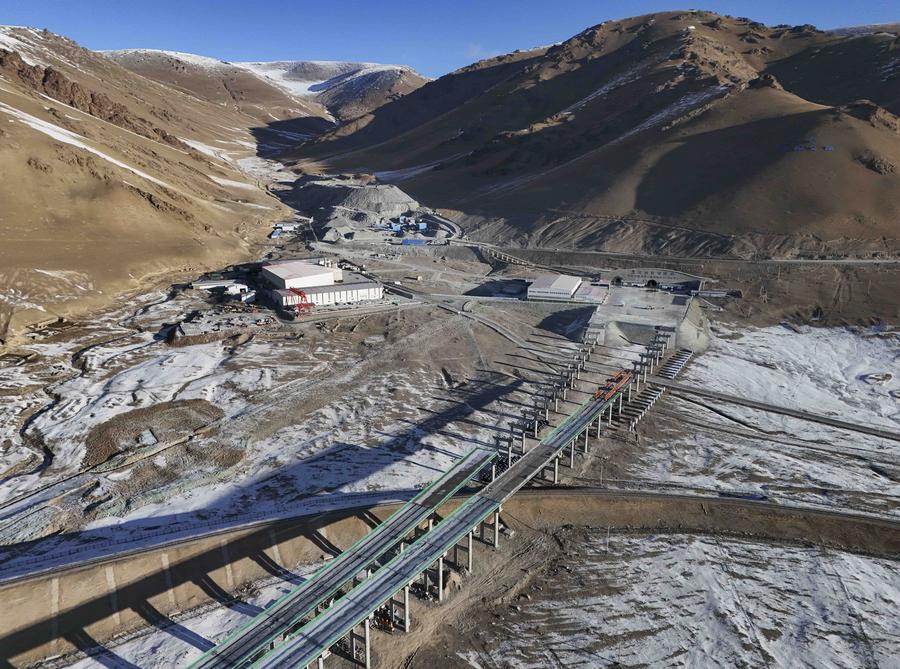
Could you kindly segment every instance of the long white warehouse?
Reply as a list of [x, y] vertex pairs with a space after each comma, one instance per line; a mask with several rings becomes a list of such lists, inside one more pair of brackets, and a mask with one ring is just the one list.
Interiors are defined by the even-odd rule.
[[[306, 296], [307, 300], [317, 306], [328, 306], [338, 304], [347, 304], [365, 301], [378, 300], [383, 298], [383, 284], [368, 279], [358, 274], [349, 272], [344, 282], [321, 286], [305, 287], [301, 289]], [[301, 302], [301, 296], [289, 290], [281, 289], [275, 289], [274, 294], [279, 304], [284, 307], [295, 305]]]

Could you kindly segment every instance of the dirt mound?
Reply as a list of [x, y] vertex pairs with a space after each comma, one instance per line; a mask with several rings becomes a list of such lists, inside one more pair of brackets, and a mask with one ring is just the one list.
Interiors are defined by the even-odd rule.
[[302, 184], [295, 190], [296, 202], [301, 209], [312, 212], [322, 208], [334, 208], [375, 213], [388, 218], [398, 216], [419, 207], [417, 202], [395, 185], [375, 184], [367, 185], [353, 181], [334, 179], [312, 180]]
[[297, 181], [289, 195], [284, 198], [298, 209], [314, 218], [317, 236], [327, 241], [336, 241], [368, 232], [372, 225], [385, 224], [387, 220], [419, 209], [419, 203], [395, 185], [373, 183], [368, 175], [319, 178], [309, 177]]
[[205, 400], [178, 400], [163, 404], [138, 409], [119, 415], [103, 424], [93, 428], [87, 438], [83, 467], [89, 467], [104, 463], [114, 456], [144, 449], [158, 449], [166, 445], [182, 441], [199, 429], [224, 416], [223, 411]]

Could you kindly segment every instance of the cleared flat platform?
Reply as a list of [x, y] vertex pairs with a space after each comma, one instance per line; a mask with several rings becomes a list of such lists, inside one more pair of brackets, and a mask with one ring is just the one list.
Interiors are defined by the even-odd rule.
[[698, 396], [792, 417], [822, 424], [837, 428], [878, 437], [895, 441], [900, 441], [900, 433], [886, 428], [845, 421], [799, 409], [795, 409], [747, 398], [705, 389], [676, 382], [657, 376], [652, 376], [648, 378], [652, 384], [670, 389], [674, 393]]

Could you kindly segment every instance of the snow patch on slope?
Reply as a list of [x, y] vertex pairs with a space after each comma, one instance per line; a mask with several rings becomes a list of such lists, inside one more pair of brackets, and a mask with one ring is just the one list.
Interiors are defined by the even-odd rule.
[[232, 188], [238, 188], [250, 190], [257, 190], [257, 186], [243, 182], [236, 181], [223, 178], [212, 175], [208, 175], [209, 179], [222, 186]]
[[21, 26], [0, 26], [0, 48], [12, 51], [17, 52], [24, 62], [30, 65], [46, 65], [47, 63], [42, 60], [32, 45], [22, 39], [22, 33], [38, 33], [33, 29]]
[[61, 142], [83, 149], [117, 166], [127, 170], [147, 180], [167, 188], [172, 188], [170, 185], [144, 172], [108, 155], [85, 143], [85, 138], [75, 133], [21, 111], [4, 103], [0, 102], [0, 111], [12, 116], [33, 129]]
[[159, 55], [165, 56], [209, 70], [232, 66], [226, 61], [214, 58], [184, 52], [150, 49], [122, 49], [120, 50], [112, 50], [100, 51], [101, 54], [115, 57], [124, 56], [143, 58], [147, 59], [152, 56]]
[[327, 90], [337, 84], [379, 72], [402, 72], [407, 68], [397, 65], [385, 65], [373, 63], [357, 63], [333, 61], [277, 61], [275, 62], [248, 62], [234, 63], [235, 66], [243, 68], [287, 91], [293, 95], [304, 97], [312, 96]]

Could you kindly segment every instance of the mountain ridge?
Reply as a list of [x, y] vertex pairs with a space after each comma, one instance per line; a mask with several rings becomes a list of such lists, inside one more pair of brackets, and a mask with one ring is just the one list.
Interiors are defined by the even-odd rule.
[[[0, 175], [0, 304], [0, 344], [32, 323], [76, 316], [160, 281], [171, 285], [172, 277], [251, 258], [273, 222], [292, 212], [266, 191], [267, 183], [285, 177], [278, 165], [259, 158], [336, 124], [326, 104], [340, 114], [363, 113], [419, 84], [416, 78], [377, 80], [381, 73], [395, 69], [373, 65], [338, 64], [322, 84], [336, 74], [352, 75], [308, 96], [293, 95], [246, 67], [192, 54], [139, 50], [118, 51], [118, 60], [132, 59], [132, 68], [123, 67], [114, 55], [87, 50], [65, 36], [28, 27], [0, 26]], [[135, 71], [142, 58], [160, 66], [155, 73]], [[323, 71], [336, 65], [320, 62], [306, 67]]]
[[[246, 61], [229, 61], [182, 52], [152, 49], [124, 49], [98, 52], [131, 70], [167, 84], [176, 84], [184, 90], [197, 94], [203, 91], [196, 83], [192, 86], [179, 81], [192, 66], [212, 77], [216, 71], [223, 76], [239, 77], [242, 73], [256, 78], [259, 84], [275, 87], [302, 108], [302, 112], [338, 121], [345, 120], [367, 113], [391, 98], [413, 90], [429, 80], [408, 66], [365, 62], [310, 60]], [[290, 115], [276, 113], [280, 120], [285, 120]]]
[[842, 37], [808, 25], [777, 26], [701, 11], [674, 11], [603, 22], [548, 48], [490, 58], [435, 80], [399, 99], [283, 154], [299, 170], [308, 161], [337, 170], [403, 175], [401, 185], [420, 201], [454, 212], [480, 239], [525, 245], [582, 245], [620, 252], [747, 255], [891, 253], [898, 251], [900, 137], [892, 129], [900, 103], [900, 40], [888, 34]]

